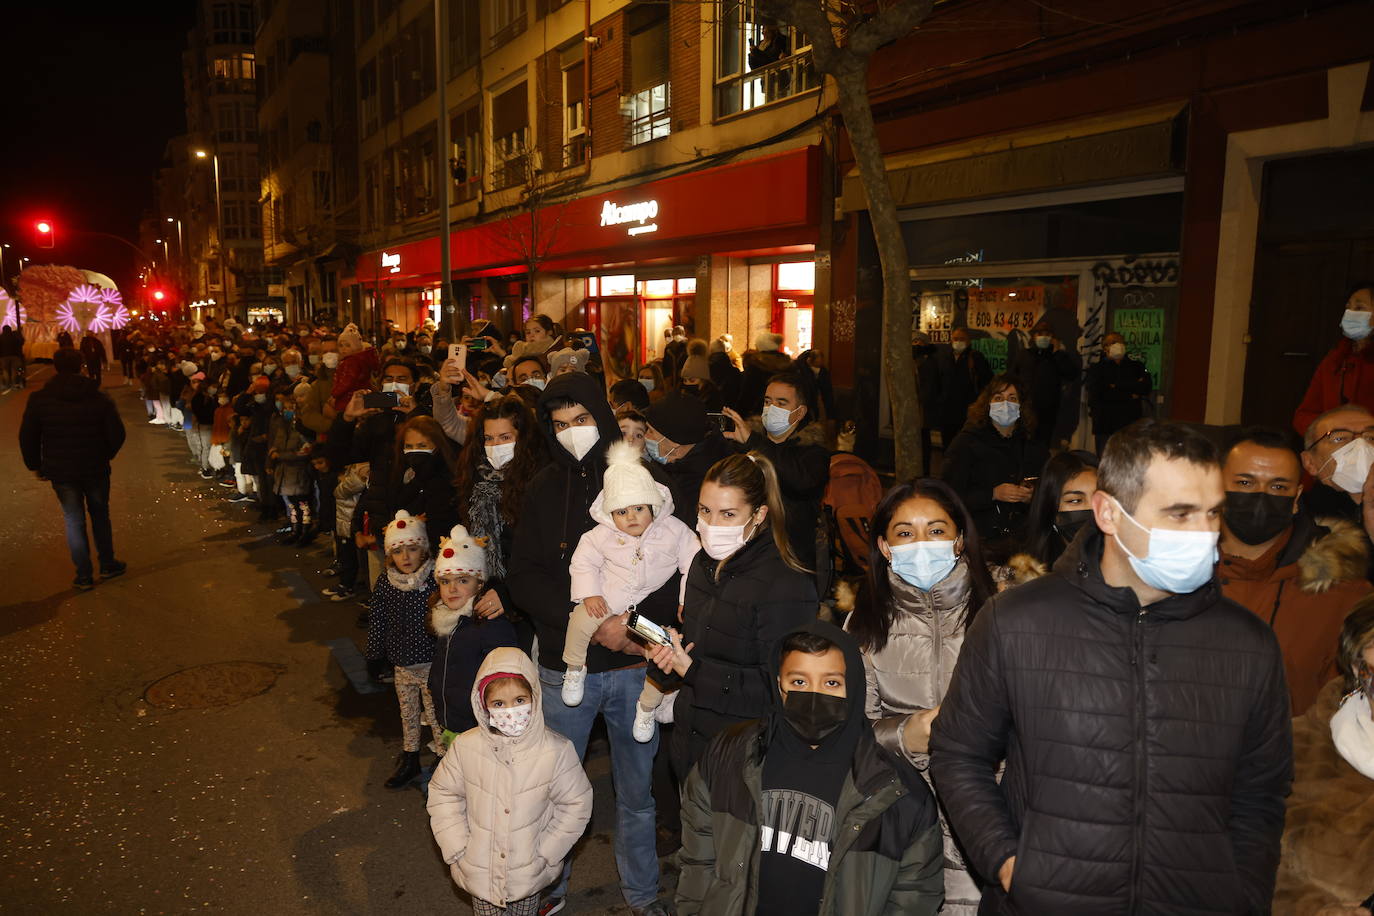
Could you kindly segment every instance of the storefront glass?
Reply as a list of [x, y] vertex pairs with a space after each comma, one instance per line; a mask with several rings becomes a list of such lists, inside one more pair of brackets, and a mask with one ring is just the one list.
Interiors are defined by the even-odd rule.
[[813, 334], [815, 268], [814, 261], [808, 261], [781, 263], [775, 265], [773, 309], [770, 330], [783, 336], [785, 350], [795, 356], [812, 348]]
[[695, 278], [637, 277], [631, 273], [587, 278], [584, 314], [587, 329], [597, 334], [603, 364], [609, 381], [633, 376], [640, 366], [659, 357], [665, 331], [679, 324], [690, 334], [694, 331]]

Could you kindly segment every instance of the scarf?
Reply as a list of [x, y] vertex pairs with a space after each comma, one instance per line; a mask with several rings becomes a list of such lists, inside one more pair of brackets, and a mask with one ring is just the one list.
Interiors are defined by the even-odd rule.
[[1370, 680], [1366, 678], [1365, 689], [1358, 689], [1346, 696], [1330, 723], [1333, 741], [1337, 751], [1347, 763], [1367, 778], [1374, 780], [1374, 720], [1371, 716], [1371, 706], [1369, 692]]
[[434, 562], [430, 557], [421, 568], [412, 573], [407, 574], [399, 572], [394, 566], [387, 566], [386, 573], [389, 582], [392, 586], [401, 591], [413, 591], [424, 587], [432, 574]]
[[463, 617], [473, 617], [473, 599], [469, 599], [457, 609], [451, 608], [440, 599], [435, 601], [429, 612], [429, 627], [434, 636], [441, 638], [450, 635]]
[[503, 479], [501, 471], [491, 467], [489, 463], [483, 461], [479, 467], [479, 476], [472, 488], [469, 500], [469, 532], [475, 537], [487, 537], [485, 552], [489, 580], [502, 580], [505, 576], [504, 562], [501, 553], [501, 543], [505, 525], [501, 510], [502, 495], [501, 486]]

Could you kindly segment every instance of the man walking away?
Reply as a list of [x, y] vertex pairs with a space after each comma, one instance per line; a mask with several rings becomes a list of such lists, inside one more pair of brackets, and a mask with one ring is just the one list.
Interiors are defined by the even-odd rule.
[[80, 342], [80, 352], [84, 361], [87, 373], [96, 382], [97, 386], [101, 385], [103, 368], [108, 361], [106, 351], [102, 342], [88, 329]]
[[23, 349], [24, 339], [21, 332], [7, 323], [0, 331], [0, 394], [22, 386], [21, 375], [23, 364]]
[[990, 880], [982, 911], [1009, 914], [1132, 914], [1265, 913], [1270, 911], [1292, 766], [1291, 719], [1283, 663], [1274, 633], [1263, 620], [1222, 595], [1213, 574], [1225, 495], [1216, 449], [1187, 427], [1145, 419], [1117, 433], [1107, 443], [1092, 504], [1096, 524], [1085, 526], [1049, 575], [1007, 591], [984, 606], [971, 627], [932, 733], [932, 770], [953, 829], [977, 869]]
[[80, 592], [94, 587], [90, 545], [87, 537], [86, 518], [89, 513], [103, 580], [121, 575], [127, 566], [115, 558], [109, 510], [110, 464], [125, 440], [125, 429], [112, 399], [100, 391], [97, 381], [80, 375], [83, 362], [81, 353], [72, 347], [56, 350], [52, 361], [57, 374], [29, 398], [20, 427], [20, 446], [25, 466], [53, 484], [65, 517], [67, 543], [78, 574], [72, 585]]

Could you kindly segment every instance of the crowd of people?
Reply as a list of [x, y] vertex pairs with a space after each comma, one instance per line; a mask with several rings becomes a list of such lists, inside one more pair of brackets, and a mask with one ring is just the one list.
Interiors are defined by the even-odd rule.
[[[1073, 450], [1036, 421], [1076, 377], [1047, 324], [1036, 324], [1024, 370], [993, 376], [962, 330], [923, 363], [925, 411], [945, 443], [939, 476], [895, 482], [867, 512], [858, 568], [836, 567], [838, 531], [824, 508], [834, 455], [834, 396], [820, 352], [788, 356], [775, 334], [737, 355], [728, 335], [707, 343], [670, 328], [660, 358], [608, 386], [589, 337], [535, 314], [518, 341], [481, 322], [455, 342], [431, 326], [387, 329], [371, 344], [354, 327], [206, 325], [131, 332], [118, 352], [153, 424], [179, 432], [199, 470], [298, 547], [331, 538], [330, 601], [359, 601], [370, 677], [394, 685], [404, 740], [391, 789], [426, 780], [431, 827], [445, 861], [479, 913], [548, 914], [564, 908], [574, 846], [589, 822], [594, 791], [580, 763], [598, 717], [609, 737], [617, 867], [624, 900], [635, 913], [661, 914], [659, 828], [677, 832], [676, 913], [1280, 913], [1369, 916], [1374, 843], [1374, 416], [1343, 380], [1366, 354], [1371, 304], [1367, 287], [1350, 296], [1337, 386], [1316, 378], [1291, 430], [1247, 427], [1218, 444], [1193, 427], [1146, 417], [1150, 378], [1112, 334], [1088, 374], [1096, 452]], [[28, 460], [43, 419], [26, 420]]]

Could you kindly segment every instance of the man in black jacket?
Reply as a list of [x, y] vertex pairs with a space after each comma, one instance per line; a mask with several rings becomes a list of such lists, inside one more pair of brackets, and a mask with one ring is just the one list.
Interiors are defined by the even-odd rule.
[[[956, 836], [989, 884], [983, 901], [989, 912], [1040, 914], [1267, 913], [1270, 909], [1292, 766], [1291, 721], [1282, 659], [1274, 635], [1260, 618], [1222, 596], [1213, 574], [1225, 491], [1216, 452], [1208, 440], [1182, 426], [1144, 419], [1115, 435], [1107, 445], [1092, 502], [1096, 525], [1086, 525], [1050, 575], [1009, 590], [983, 606], [967, 636], [931, 739], [932, 771]], [[1003, 759], [1007, 765], [999, 784], [994, 773]]]
[[1117, 431], [1129, 425], [1144, 415], [1153, 383], [1144, 363], [1127, 355], [1125, 337], [1117, 332], [1110, 332], [1102, 339], [1102, 354], [1087, 374], [1086, 385], [1093, 424], [1096, 451], [1101, 454], [1109, 437]]
[[[603, 715], [612, 749], [612, 774], [616, 797], [616, 858], [624, 897], [635, 914], [664, 914], [657, 896], [659, 878], [651, 775], [659, 738], [657, 734], [647, 743], [636, 742], [631, 733], [638, 697], [647, 675], [643, 657], [627, 640], [622, 617], [608, 617], [587, 655], [584, 699], [580, 705], [568, 708], [560, 698], [565, 667], [561, 657], [572, 607], [569, 562], [582, 534], [595, 526], [588, 509], [601, 490], [607, 447], [621, 435], [601, 384], [587, 374], [572, 372], [553, 379], [539, 397], [536, 414], [549, 445], [550, 461], [528, 484], [506, 578], [515, 606], [533, 620], [539, 643], [538, 663], [547, 725], [572, 741], [582, 756], [597, 715]], [[674, 576], [637, 608], [653, 621], [675, 620], [680, 577]], [[546, 893], [546, 907], [565, 898], [570, 866], [565, 864], [562, 879]], [[615, 639], [602, 638], [614, 630]]]
[[645, 413], [647, 424], [645, 447], [647, 457], [663, 466], [673, 498], [675, 516], [694, 530], [697, 522], [699, 494], [705, 475], [716, 462], [735, 453], [733, 449], [721, 435], [719, 428], [713, 424], [703, 403], [697, 398], [675, 391], [649, 406]]
[[58, 349], [52, 360], [57, 374], [29, 398], [18, 435], [25, 466], [52, 483], [63, 509], [69, 550], [78, 573], [72, 585], [82, 591], [95, 587], [86, 522], [89, 513], [103, 580], [121, 575], [127, 566], [115, 558], [109, 509], [110, 463], [125, 441], [125, 430], [112, 399], [100, 391], [97, 381], [80, 375], [83, 362], [80, 351], [70, 348]]

